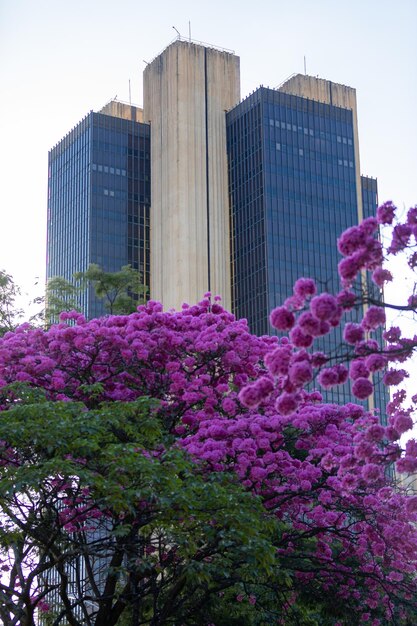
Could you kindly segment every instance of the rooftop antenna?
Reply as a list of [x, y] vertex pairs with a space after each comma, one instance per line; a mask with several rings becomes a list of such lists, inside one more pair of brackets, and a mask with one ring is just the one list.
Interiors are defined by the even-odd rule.
[[179, 38], [181, 37], [180, 33], [175, 26], [172, 26], [172, 27], [176, 32]]
[[191, 44], [191, 23], [189, 20], [189, 41]]
[[131, 82], [129, 78], [129, 103], [131, 107]]
[[149, 64], [149, 62], [145, 60], [142, 61], [147, 65]]
[[306, 57], [304, 54], [304, 74], [307, 75], [306, 66]]

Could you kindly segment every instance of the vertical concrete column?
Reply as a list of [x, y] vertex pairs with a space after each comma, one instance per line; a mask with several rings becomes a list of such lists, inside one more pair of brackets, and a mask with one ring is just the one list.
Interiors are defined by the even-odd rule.
[[230, 308], [230, 248], [225, 121], [225, 111], [235, 105], [240, 98], [239, 59], [235, 55], [184, 41], [176, 41], [147, 66], [144, 73], [144, 121], [151, 124], [151, 297], [163, 301], [165, 308], [180, 308], [183, 302], [194, 303], [210, 288], [212, 292], [222, 294], [225, 306]]

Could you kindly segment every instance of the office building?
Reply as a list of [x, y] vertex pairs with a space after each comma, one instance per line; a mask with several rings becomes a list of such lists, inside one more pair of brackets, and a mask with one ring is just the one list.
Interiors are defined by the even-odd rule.
[[[314, 278], [323, 289], [338, 290], [336, 239], [342, 231], [362, 219], [365, 209], [373, 212], [376, 206], [376, 181], [366, 178], [363, 184], [360, 173], [355, 91], [351, 88], [306, 76], [299, 75], [291, 79], [278, 90], [261, 87], [227, 114], [227, 139], [229, 163], [229, 188], [232, 222], [233, 275], [232, 284], [233, 309], [237, 316], [247, 318], [253, 333], [262, 334], [269, 333], [268, 312], [291, 295], [294, 282], [300, 275]], [[367, 198], [364, 206], [363, 193]]]
[[[130, 264], [134, 268], [140, 270], [145, 286], [149, 286], [150, 263], [149, 254], [150, 168], [150, 150], [149, 125], [142, 123], [142, 110], [113, 100], [98, 113], [91, 112], [49, 152], [47, 247], [47, 280], [58, 275], [71, 281], [75, 272], [86, 270], [91, 263], [96, 263], [106, 271], [119, 271], [122, 266]], [[91, 288], [80, 296], [80, 308], [89, 319], [105, 313], [104, 304], [96, 298]]]
[[[114, 101], [97, 114], [92, 112], [49, 153], [48, 247], [48, 275], [69, 278], [96, 262], [109, 272], [129, 263], [140, 270], [153, 298], [161, 301], [167, 309], [198, 301], [206, 291], [222, 295], [224, 305], [239, 317], [247, 317], [251, 331], [259, 335], [270, 332], [268, 317], [270, 310], [287, 299], [298, 276], [312, 276], [322, 289], [338, 289], [336, 241], [341, 232], [375, 210], [377, 199], [376, 180], [361, 177], [355, 89], [306, 75], [294, 75], [276, 90], [261, 87], [240, 103], [240, 60], [233, 52], [199, 44], [179, 38], [147, 65], [144, 72], [144, 110]], [[81, 304], [88, 318], [105, 312], [90, 292]]]
[[239, 102], [240, 96], [239, 58], [231, 52], [178, 39], [147, 66], [144, 72], [144, 121], [151, 124], [151, 168], [152, 172], [151, 195], [152, 200], [151, 219], [151, 293], [153, 298], [162, 301], [165, 308], [180, 308], [183, 302], [196, 303], [207, 290], [222, 295], [225, 307], [230, 309], [230, 243], [225, 120], [225, 112]]
[[[320, 289], [336, 293], [339, 289], [337, 239], [345, 229], [374, 214], [377, 204], [377, 180], [360, 175], [355, 89], [308, 76], [296, 75], [277, 89], [260, 88], [226, 114], [232, 245], [232, 309], [238, 318], [246, 318], [253, 333], [260, 335], [270, 333], [269, 312], [291, 295], [295, 281], [302, 276], [314, 278]], [[339, 328], [314, 344], [318, 348], [336, 354], [342, 340]], [[326, 393], [326, 400], [341, 402], [352, 400], [349, 389], [339, 388]], [[380, 389], [369, 404], [384, 407], [386, 400], [384, 392]]]

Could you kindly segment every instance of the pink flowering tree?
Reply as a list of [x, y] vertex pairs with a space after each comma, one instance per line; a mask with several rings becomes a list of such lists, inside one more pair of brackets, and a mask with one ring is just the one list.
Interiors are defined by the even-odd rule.
[[[417, 497], [398, 487], [392, 473], [417, 470], [417, 442], [410, 438], [403, 449], [399, 438], [411, 428], [415, 399], [399, 387], [382, 417], [358, 403], [332, 404], [323, 401], [321, 391], [349, 383], [359, 403], [371, 398], [376, 384], [400, 385], [405, 376], [403, 364], [417, 346], [416, 337], [404, 338], [396, 327], [385, 330], [385, 306], [379, 290], [390, 277], [384, 265], [387, 255], [405, 254], [413, 267], [416, 230], [414, 208], [403, 223], [393, 223], [391, 244], [386, 251], [377, 237], [378, 224], [389, 223], [396, 210], [390, 203], [379, 208], [377, 216], [344, 233], [339, 240], [341, 287], [339, 294], [319, 293], [312, 278], [299, 278], [289, 299], [271, 313], [271, 324], [284, 336], [259, 338], [249, 334], [245, 321], [237, 321], [209, 298], [178, 313], [167, 313], [153, 301], [127, 316], [111, 316], [87, 322], [79, 313], [63, 314], [61, 323], [45, 331], [24, 326], [0, 340], [1, 464], [0, 499], [8, 522], [0, 539], [7, 581], [0, 585], [5, 624], [33, 624], [35, 610], [45, 610], [59, 623], [104, 625], [128, 623], [159, 624], [367, 624], [411, 624], [416, 622]], [[315, 341], [341, 327], [345, 346], [337, 359], [315, 349]], [[354, 323], [345, 315], [354, 307], [365, 313]], [[411, 296], [402, 309], [416, 312]], [[70, 570], [78, 571], [74, 590]]]

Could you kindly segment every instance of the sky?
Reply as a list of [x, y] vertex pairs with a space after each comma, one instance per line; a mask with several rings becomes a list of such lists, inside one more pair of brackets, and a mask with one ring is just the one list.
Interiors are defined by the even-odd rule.
[[45, 275], [45, 264], [48, 151], [66, 135], [90, 110], [98, 110], [114, 97], [128, 102], [130, 82], [132, 104], [142, 105], [142, 73], [146, 63], [156, 56], [176, 37], [176, 31], [195, 40], [232, 50], [241, 58], [241, 92], [243, 98], [260, 85], [276, 87], [294, 73], [304, 72], [305, 57], [307, 73], [351, 86], [357, 89], [361, 168], [361, 173], [378, 178], [380, 200], [393, 199], [401, 208], [417, 204], [417, 0], [348, 0], [285, 0], [221, 0], [203, 2], [182, 0], [151, 2], [120, 0], [0, 0], [0, 152], [1, 224], [0, 267], [10, 273], [26, 293], [40, 295]]

